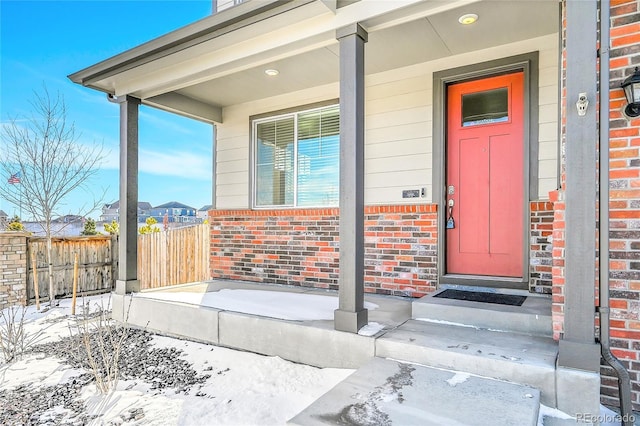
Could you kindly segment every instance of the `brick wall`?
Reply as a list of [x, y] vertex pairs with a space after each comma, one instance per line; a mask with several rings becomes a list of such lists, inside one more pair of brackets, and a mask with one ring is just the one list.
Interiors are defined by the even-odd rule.
[[26, 303], [27, 256], [27, 235], [19, 232], [0, 232], [0, 309], [19, 304], [25, 307]]
[[372, 206], [367, 208], [365, 214], [365, 291], [385, 294], [420, 297], [436, 290], [437, 277], [437, 212], [436, 205], [410, 205], [408, 206]]
[[553, 337], [557, 340], [561, 338], [564, 330], [564, 293], [565, 277], [564, 273], [565, 245], [565, 215], [564, 192], [566, 185], [566, 159], [564, 146], [566, 142], [566, 110], [567, 106], [566, 75], [567, 56], [566, 45], [566, 0], [562, 0], [562, 20], [561, 37], [563, 41], [560, 61], [562, 71], [560, 82], [561, 99], [560, 141], [560, 188], [555, 191], [551, 191], [549, 195], [550, 200], [553, 204], [554, 216], [552, 235], [552, 317]]
[[[636, 0], [615, 0], [611, 2], [610, 101], [610, 253], [611, 337], [612, 351], [629, 370], [632, 381], [632, 399], [635, 410], [640, 410], [640, 117], [631, 119], [623, 114], [626, 102], [620, 83], [633, 72], [633, 68], [640, 65], [640, 2]], [[607, 367], [602, 368], [602, 388], [603, 402], [617, 404], [617, 385], [612, 371]]]
[[537, 293], [552, 294], [552, 240], [554, 213], [553, 208], [553, 203], [546, 201], [532, 201], [530, 205], [531, 218], [530, 223], [530, 291]]
[[[339, 259], [339, 209], [294, 209], [288, 210], [214, 210], [209, 213], [211, 232], [211, 274], [213, 278], [219, 278], [331, 289], [338, 289]], [[438, 218], [436, 205], [403, 205], [371, 206], [365, 207], [365, 291], [380, 294], [420, 297], [434, 291], [437, 285], [438, 241], [437, 222]], [[531, 291], [548, 294], [552, 291], [552, 263], [553, 203], [544, 201], [531, 202], [530, 257]]]
[[[289, 210], [213, 210], [209, 212], [211, 232], [211, 274], [213, 278], [220, 278], [334, 289], [338, 289], [339, 259], [339, 209], [293, 209]], [[437, 215], [435, 205], [396, 205], [392, 206], [368, 206], [365, 210], [365, 291], [375, 293], [418, 297], [435, 290], [437, 275]]]
[[209, 212], [209, 218], [211, 233], [211, 277], [220, 278], [337, 289], [338, 251], [338, 238], [339, 234], [338, 209], [320, 209], [304, 210], [213, 210]]
[[561, 336], [564, 330], [564, 310], [565, 260], [565, 214], [564, 191], [559, 190], [550, 192], [550, 202], [553, 203], [554, 216], [552, 231], [552, 323], [554, 339], [558, 340]]

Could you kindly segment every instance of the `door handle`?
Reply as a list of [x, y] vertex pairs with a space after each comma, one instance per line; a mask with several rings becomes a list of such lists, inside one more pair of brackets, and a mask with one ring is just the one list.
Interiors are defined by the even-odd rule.
[[454, 229], [455, 227], [455, 221], [453, 217], [453, 208], [455, 203], [453, 199], [449, 199], [447, 205], [447, 214], [446, 229]]

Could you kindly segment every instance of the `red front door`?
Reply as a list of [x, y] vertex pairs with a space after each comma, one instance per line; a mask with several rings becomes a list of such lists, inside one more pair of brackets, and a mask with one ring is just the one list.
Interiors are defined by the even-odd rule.
[[447, 175], [447, 206], [445, 210], [448, 223], [446, 231], [447, 259], [447, 274], [459, 274], [510, 277], [523, 277], [523, 191], [524, 185], [523, 72], [510, 74], [455, 84], [448, 86]]

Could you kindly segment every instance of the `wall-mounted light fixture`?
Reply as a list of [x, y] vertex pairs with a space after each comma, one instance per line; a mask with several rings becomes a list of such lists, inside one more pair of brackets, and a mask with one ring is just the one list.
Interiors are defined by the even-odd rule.
[[622, 82], [620, 86], [624, 89], [626, 99], [628, 104], [625, 109], [625, 114], [630, 117], [636, 117], [640, 116], [640, 72], [637, 66], [634, 73]]

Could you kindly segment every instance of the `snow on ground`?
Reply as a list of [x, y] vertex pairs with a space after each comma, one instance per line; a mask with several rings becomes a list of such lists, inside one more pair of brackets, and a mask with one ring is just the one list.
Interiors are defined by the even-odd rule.
[[456, 372], [454, 376], [446, 381], [451, 386], [455, 387], [458, 384], [466, 382], [471, 376], [469, 373]]
[[369, 322], [369, 323], [361, 328], [358, 332], [359, 335], [366, 336], [373, 336], [379, 332], [380, 331], [384, 329], [384, 324], [382, 324], [375, 322]]
[[[338, 307], [338, 297], [304, 293], [235, 289], [223, 289], [216, 292], [152, 292], [136, 293], [134, 297], [139, 297], [201, 305], [225, 310], [287, 320], [333, 320], [335, 311]], [[365, 301], [365, 308], [371, 310], [376, 309], [378, 305]]]
[[[158, 348], [176, 348], [182, 351], [181, 357], [191, 365], [198, 375], [209, 374], [205, 382], [187, 392], [179, 392], [172, 388], [158, 389], [141, 380], [119, 380], [116, 390], [107, 395], [101, 395], [93, 384], [85, 385], [80, 394], [89, 415], [101, 415], [91, 424], [102, 425], [282, 425], [354, 371], [346, 369], [322, 369], [289, 362], [277, 357], [270, 357], [177, 339], [154, 335], [152, 345]], [[332, 319], [337, 303], [334, 297], [295, 293], [237, 290], [223, 290], [216, 293], [145, 293], [144, 298], [152, 295], [157, 298], [187, 303], [200, 303], [210, 306], [277, 318], [300, 320], [309, 319]], [[5, 364], [0, 355], [0, 392], [15, 389], [22, 385], [42, 387], [66, 383], [83, 374], [82, 370], [73, 368], [49, 354], [28, 354], [16, 362]], [[61, 300], [59, 307], [37, 311], [33, 305], [25, 311], [25, 330], [36, 343], [47, 343], [69, 336], [77, 321], [71, 314], [70, 299]], [[77, 312], [81, 312], [84, 305], [91, 310], [108, 309], [110, 302], [109, 294], [79, 299]], [[575, 419], [558, 410], [541, 406], [538, 426], [543, 426], [546, 418]], [[620, 425], [617, 414], [603, 407], [600, 416], [601, 424], [608, 426]], [[45, 423], [53, 421], [55, 414], [66, 412], [62, 407], [52, 407], [41, 413], [40, 420]], [[361, 330], [361, 334], [374, 335], [383, 327], [379, 324], [371, 323]], [[458, 372], [448, 383], [452, 386], [464, 382], [470, 375]], [[377, 305], [367, 304], [367, 309], [375, 309]], [[10, 405], [19, 401], [8, 401]], [[0, 399], [0, 405], [7, 402]]]
[[[103, 421], [108, 422], [115, 420], [122, 414], [134, 408], [143, 410], [145, 414], [144, 421], [136, 424], [161, 425], [281, 425], [294, 416], [320, 396], [349, 375], [354, 370], [322, 369], [292, 363], [277, 357], [268, 357], [202, 344], [158, 336], [154, 338], [154, 345], [164, 347], [177, 347], [185, 352], [184, 358], [199, 372], [209, 371], [212, 376], [197, 391], [198, 397], [194, 389], [188, 394], [175, 394], [170, 389], [166, 392], [150, 391], [148, 386], [130, 381], [121, 381], [118, 385], [118, 390], [107, 398], [97, 397], [92, 387], [86, 390], [87, 401], [94, 407], [92, 412], [101, 412]], [[207, 370], [210, 366], [215, 368]]]
[[[89, 414], [101, 414], [94, 424], [151, 425], [282, 425], [354, 371], [346, 369], [323, 369], [292, 363], [277, 357], [270, 357], [155, 335], [151, 344], [156, 347], [175, 348], [183, 351], [182, 356], [199, 375], [206, 374], [212, 375], [200, 386], [192, 388], [190, 392], [177, 392], [171, 388], [155, 389], [140, 380], [120, 380], [116, 390], [106, 396], [100, 395], [92, 384], [83, 387], [81, 395]], [[73, 369], [58, 359], [40, 353], [27, 355], [19, 361], [8, 364], [0, 363], [0, 391], [16, 389], [19, 385], [50, 386], [65, 382], [81, 374], [81, 370]], [[25, 330], [31, 334], [38, 334], [38, 343], [49, 342], [70, 335], [70, 329], [74, 328], [74, 317], [70, 317], [70, 300], [61, 300], [60, 306], [44, 312], [37, 312], [34, 306], [27, 307], [25, 318]], [[83, 303], [93, 306], [108, 306], [109, 295], [88, 297]], [[133, 412], [143, 413], [142, 417], [123, 420], [123, 414]], [[52, 411], [65, 411], [59, 408]]]
[[48, 357], [44, 354], [32, 354], [24, 357], [18, 362], [12, 363], [5, 365], [0, 363], [0, 388], [5, 389], [11, 389], [27, 383], [38, 383], [43, 386], [52, 386], [65, 381], [82, 373], [80, 370], [73, 369], [62, 365], [62, 361], [56, 358]]

